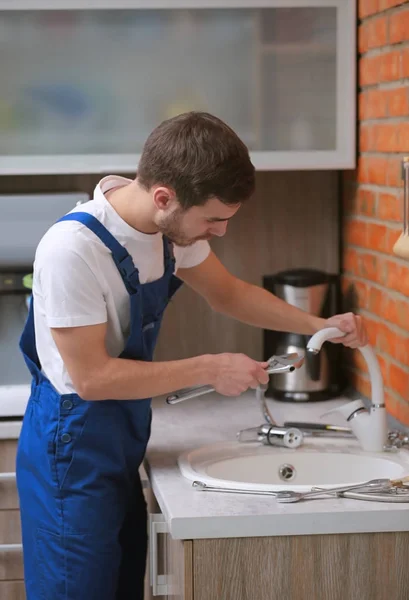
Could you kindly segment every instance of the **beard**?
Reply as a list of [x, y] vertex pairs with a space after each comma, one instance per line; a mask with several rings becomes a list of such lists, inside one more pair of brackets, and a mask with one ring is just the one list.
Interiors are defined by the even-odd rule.
[[182, 225], [184, 210], [178, 207], [174, 212], [163, 219], [158, 226], [160, 232], [176, 245], [182, 247], [187, 247], [192, 245], [199, 240], [208, 240], [211, 236], [207, 235], [199, 236], [192, 238], [184, 234]]

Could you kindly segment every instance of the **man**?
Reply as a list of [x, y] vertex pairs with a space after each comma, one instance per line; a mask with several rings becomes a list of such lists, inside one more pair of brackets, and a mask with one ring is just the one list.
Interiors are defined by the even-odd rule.
[[183, 281], [203, 296], [214, 309], [257, 327], [311, 334], [328, 325], [338, 326], [346, 334], [341, 342], [354, 348], [367, 342], [361, 318], [351, 314], [335, 316], [326, 321], [298, 310], [260, 288], [237, 279], [226, 270], [211, 251], [207, 241], [213, 236], [224, 236], [229, 221], [254, 192], [255, 173], [246, 147], [228, 126], [210, 114], [190, 112], [164, 122], [146, 140], [135, 181], [109, 175], [96, 187], [93, 201], [76, 208], [51, 227], [40, 242], [35, 256], [32, 306], [20, 344], [33, 378], [32, 392], [24, 418], [17, 456], [17, 479], [21, 508], [27, 600], [87, 600], [142, 599], [146, 549], [146, 512], [138, 472], [150, 434], [151, 398], [193, 385], [210, 384], [222, 395], [233, 396], [267, 382], [266, 364], [241, 354], [204, 355], [176, 361], [151, 362], [164, 308]]

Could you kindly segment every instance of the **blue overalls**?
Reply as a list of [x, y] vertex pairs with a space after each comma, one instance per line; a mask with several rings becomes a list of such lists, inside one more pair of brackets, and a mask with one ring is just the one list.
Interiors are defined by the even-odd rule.
[[[26, 363], [32, 375], [31, 394], [24, 417], [17, 453], [16, 469], [21, 515], [27, 600], [143, 600], [143, 592], [147, 545], [147, 513], [138, 470], [143, 459], [150, 434], [151, 416], [151, 399], [120, 401], [115, 400], [85, 401], [76, 394], [59, 394], [42, 372], [36, 349], [32, 302], [20, 344]], [[76, 211], [60, 219], [79, 221], [93, 231], [109, 249], [129, 294], [131, 311], [130, 332], [121, 358], [151, 361], [163, 314], [169, 300], [182, 283], [174, 274], [174, 259], [169, 241], [163, 237], [164, 261], [164, 275], [156, 281], [140, 284], [138, 273], [128, 252], [94, 216]]]

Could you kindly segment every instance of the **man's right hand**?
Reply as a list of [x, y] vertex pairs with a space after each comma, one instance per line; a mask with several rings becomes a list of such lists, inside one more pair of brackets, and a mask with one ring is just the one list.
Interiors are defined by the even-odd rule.
[[269, 380], [269, 376], [266, 370], [268, 363], [256, 361], [243, 354], [223, 353], [214, 355], [214, 374], [210, 383], [215, 389], [219, 393], [226, 396], [236, 396], [246, 391], [250, 388], [255, 389], [261, 384], [267, 384]]

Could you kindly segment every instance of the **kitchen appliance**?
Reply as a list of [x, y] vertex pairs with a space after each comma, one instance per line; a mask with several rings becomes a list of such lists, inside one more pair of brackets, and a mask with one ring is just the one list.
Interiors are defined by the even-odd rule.
[[[317, 356], [306, 352], [306, 346], [311, 336], [287, 332], [264, 330], [263, 360], [274, 354], [279, 355], [294, 353], [305, 355], [305, 362], [299, 369], [279, 376], [271, 375], [265, 396], [285, 401], [310, 401], [325, 400], [338, 396], [342, 390], [344, 376], [342, 370], [342, 344], [326, 344]], [[286, 302], [311, 314], [326, 318], [338, 313], [340, 276], [313, 269], [294, 269], [263, 277], [263, 287]]]
[[31, 294], [31, 282], [36, 248], [43, 235], [54, 222], [77, 205], [87, 202], [90, 198], [87, 193], [77, 192], [66, 193], [10, 194], [0, 194], [0, 380], [0, 425], [3, 418], [8, 420], [23, 416], [30, 389], [31, 377], [19, 348], [19, 341], [26, 320]]

